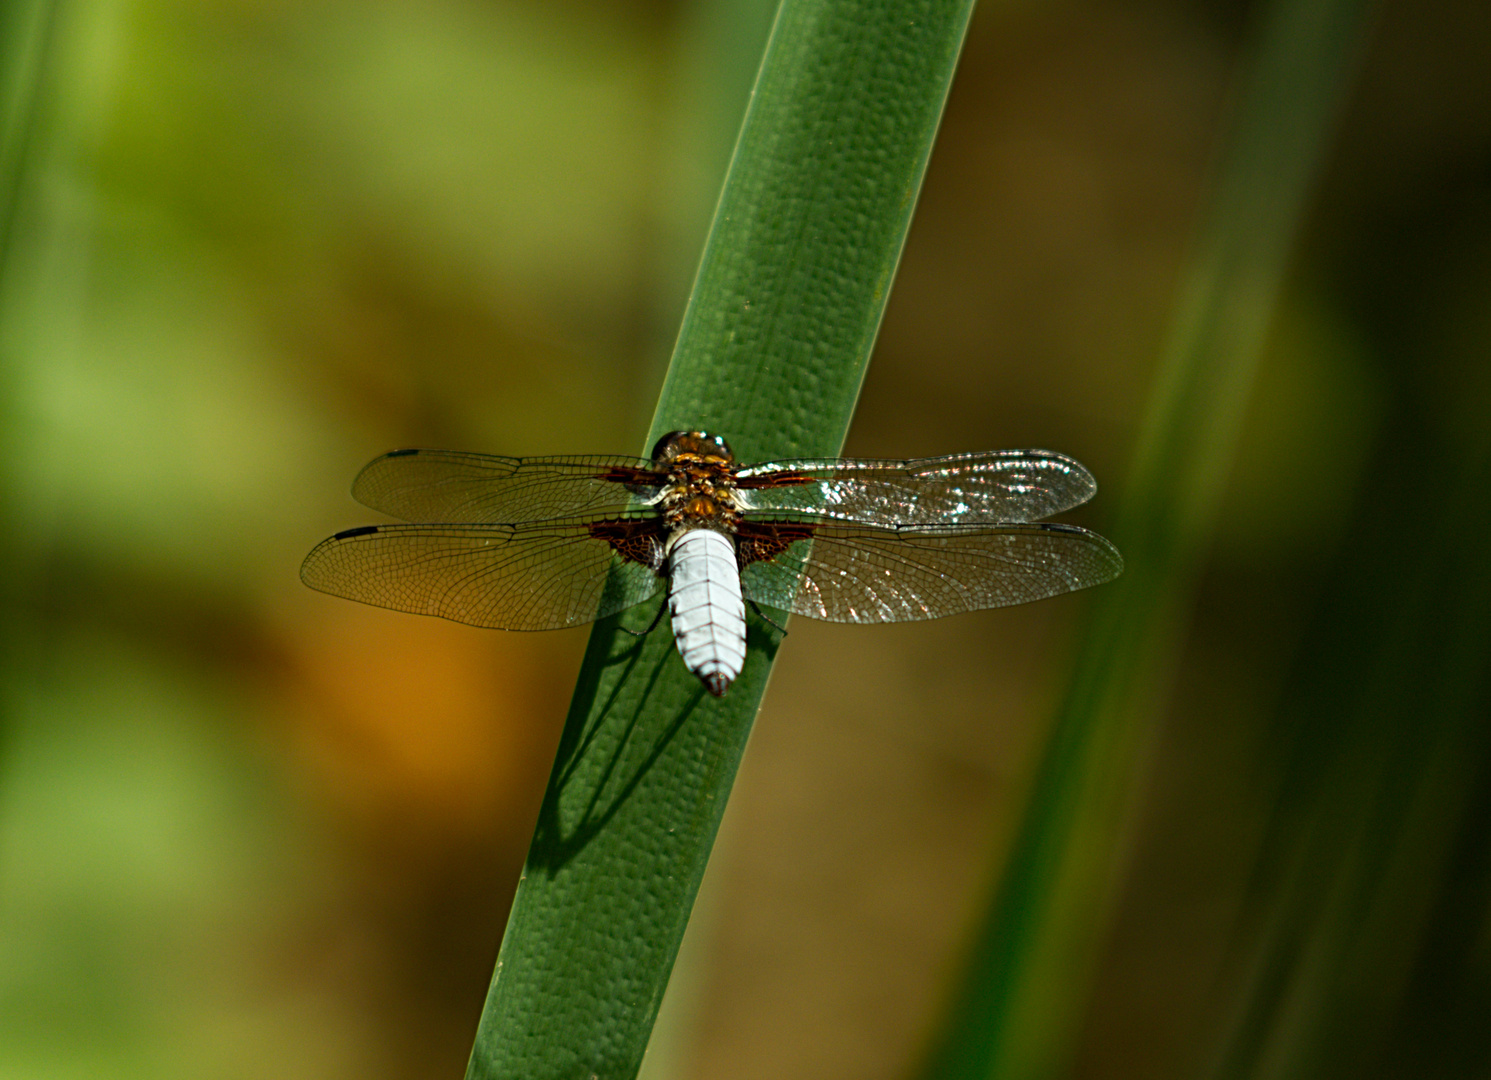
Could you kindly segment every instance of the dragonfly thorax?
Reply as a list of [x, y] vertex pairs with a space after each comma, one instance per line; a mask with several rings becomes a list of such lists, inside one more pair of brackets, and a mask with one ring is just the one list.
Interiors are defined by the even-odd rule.
[[734, 533], [741, 518], [733, 456], [723, 439], [700, 432], [677, 432], [665, 437], [655, 450], [655, 461], [660, 469], [665, 470], [668, 478], [658, 502], [668, 529], [706, 528], [725, 533]]

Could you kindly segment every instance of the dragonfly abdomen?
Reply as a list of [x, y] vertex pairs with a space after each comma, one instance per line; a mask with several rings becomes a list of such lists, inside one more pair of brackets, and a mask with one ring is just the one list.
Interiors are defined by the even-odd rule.
[[734, 543], [729, 536], [708, 528], [695, 528], [677, 535], [668, 549], [671, 580], [669, 602], [673, 634], [685, 665], [716, 696], [721, 696], [742, 670], [746, 649], [744, 609]]

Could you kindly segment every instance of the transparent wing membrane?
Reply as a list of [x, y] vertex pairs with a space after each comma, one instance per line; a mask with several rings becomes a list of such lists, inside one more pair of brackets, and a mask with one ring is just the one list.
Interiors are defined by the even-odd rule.
[[378, 458], [365, 467], [354, 482], [353, 495], [361, 504], [408, 522], [518, 523], [544, 521], [576, 515], [609, 516], [637, 509], [657, 495], [662, 479], [647, 459], [611, 456], [544, 458], [514, 458], [441, 450], [398, 450]]
[[[302, 580], [312, 588], [337, 596], [400, 611], [437, 616], [477, 626], [513, 630], [546, 630], [585, 624], [649, 599], [661, 588], [661, 580], [650, 566], [619, 556], [610, 538], [598, 537], [587, 523], [541, 523], [520, 525], [391, 525], [349, 530], [323, 542], [310, 552], [301, 569]], [[637, 551], [656, 543], [654, 521], [610, 522], [613, 537], [628, 531], [616, 541]]]
[[751, 524], [742, 541], [778, 554], [747, 563], [742, 570], [743, 595], [759, 604], [822, 620], [853, 623], [904, 622], [1024, 603], [1100, 584], [1119, 576], [1123, 563], [1117, 549], [1101, 536], [1076, 527], [1054, 524], [1022, 524], [1003, 526], [927, 526], [890, 529], [801, 521]]
[[884, 526], [905, 525], [1018, 523], [1034, 521], [1068, 510], [1092, 498], [1097, 482], [1079, 462], [1050, 451], [1002, 451], [900, 461], [842, 459], [782, 461], [753, 465], [739, 470], [740, 496], [746, 507], [766, 513], [802, 511], [842, 521]]

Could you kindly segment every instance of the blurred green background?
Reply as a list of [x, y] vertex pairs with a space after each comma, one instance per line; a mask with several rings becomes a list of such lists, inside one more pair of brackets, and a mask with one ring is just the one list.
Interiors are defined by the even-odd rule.
[[[0, 275], [0, 1077], [452, 1077], [462, 1071], [586, 635], [489, 633], [339, 602], [299, 585], [298, 561], [325, 534], [374, 519], [345, 494], [359, 465], [395, 445], [441, 446], [512, 454], [638, 452], [770, 14], [762, 0], [313, 0], [8, 0], [3, 17]], [[1123, 898], [1107, 935], [1073, 1076], [1475, 1076], [1491, 1071], [1491, 521], [1491, 8], [1477, 0], [1386, 3], [1329, 157], [1266, 354], [1196, 606], [1174, 656], [1125, 849]], [[915, 626], [850, 629], [795, 620], [747, 754], [648, 1064], [653, 1077], [884, 1079], [908, 1075], [926, 1046], [1013, 823], [1090, 597]], [[1101, 528], [1117, 504], [1256, 8], [1235, 2], [988, 3], [976, 16], [847, 452], [881, 457], [1040, 445], [1074, 454], [1105, 486], [1072, 520]]]

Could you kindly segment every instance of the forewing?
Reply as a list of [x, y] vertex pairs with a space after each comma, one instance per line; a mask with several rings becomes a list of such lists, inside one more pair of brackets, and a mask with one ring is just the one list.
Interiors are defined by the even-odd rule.
[[839, 520], [875, 525], [993, 524], [1031, 522], [1068, 510], [1090, 499], [1096, 491], [1096, 481], [1082, 465], [1070, 457], [1050, 451], [1024, 450], [976, 453], [900, 461], [858, 459], [781, 461], [752, 465], [738, 472], [740, 497], [746, 508], [766, 512], [805, 512]]
[[1097, 534], [1072, 526], [1052, 524], [922, 527], [883, 529], [847, 525], [780, 522], [767, 524], [744, 524], [739, 537], [744, 595], [759, 604], [822, 620], [855, 623], [904, 622], [1023, 603], [1107, 582], [1122, 572], [1122, 558], [1112, 544]]
[[475, 626], [515, 630], [546, 630], [584, 624], [642, 602], [656, 593], [662, 581], [649, 563], [662, 557], [657, 519], [513, 525], [387, 525], [348, 530], [324, 541], [307, 556], [301, 571], [302, 580], [311, 587], [333, 595], [399, 611], [438, 616]]
[[589, 517], [618, 515], [647, 504], [664, 480], [646, 459], [605, 456], [542, 458], [513, 458], [444, 450], [406, 449], [383, 455], [366, 466], [354, 481], [353, 496], [365, 506], [410, 522], [518, 523], [542, 521], [579, 515]]

